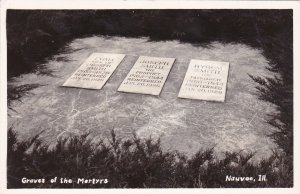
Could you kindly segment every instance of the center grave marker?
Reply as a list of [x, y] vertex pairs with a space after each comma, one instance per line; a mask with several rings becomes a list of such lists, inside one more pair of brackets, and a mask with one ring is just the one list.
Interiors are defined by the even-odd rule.
[[89, 56], [86, 60], [73, 74], [62, 86], [73, 87], [85, 88], [92, 89], [101, 89], [123, 59], [126, 55], [122, 54], [100, 53], [93, 53], [93, 54]]
[[171, 69], [174, 63], [175, 58], [164, 58], [156, 57], [140, 56], [126, 77], [118, 89], [118, 91], [133, 93], [137, 93], [155, 95], [159, 95]]
[[228, 74], [229, 66], [229, 62], [209, 61], [191, 59], [190, 63], [180, 90], [178, 97], [183, 98], [195, 99], [215, 101], [224, 102], [225, 100], [226, 89]]

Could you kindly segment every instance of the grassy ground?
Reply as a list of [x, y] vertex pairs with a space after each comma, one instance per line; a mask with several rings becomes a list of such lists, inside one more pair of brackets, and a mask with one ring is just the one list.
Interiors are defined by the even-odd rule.
[[[8, 54], [8, 80], [25, 72], [37, 71], [41, 73], [49, 73], [39, 63], [56, 52], [67, 42], [75, 38], [94, 34], [127, 36], [131, 37], [148, 36], [153, 40], [161, 40], [174, 39], [195, 44], [206, 43], [215, 40], [223, 42], [242, 42], [262, 49], [270, 64], [269, 71], [276, 72], [281, 76], [270, 78], [252, 77], [259, 85], [256, 90], [261, 99], [275, 104], [278, 110], [278, 114], [272, 115], [269, 124], [274, 126], [279, 130], [271, 135], [272, 139], [283, 151], [283, 156], [276, 153], [271, 157], [255, 165], [247, 162], [252, 154], [243, 156], [239, 153], [227, 153], [225, 159], [219, 160], [214, 158], [212, 150], [197, 153], [190, 159], [177, 152], [162, 152], [159, 142], [134, 138], [127, 141], [120, 141], [112, 132], [112, 139], [110, 144], [100, 143], [94, 146], [84, 137], [71, 137], [66, 140], [58, 140], [56, 148], [50, 149], [39, 142], [38, 138], [22, 142], [18, 142], [15, 134], [11, 128], [8, 132], [8, 188], [31, 187], [156, 187], [288, 187], [293, 186], [293, 39], [292, 10], [185, 10], [181, 11], [171, 10], [152, 10], [144, 11], [140, 10], [74, 11], [47, 11], [9, 10], [7, 14]], [[20, 179], [25, 176], [29, 178], [42, 177], [48, 178], [55, 175], [72, 178], [81, 177], [104, 177], [109, 179], [109, 183], [104, 185], [61, 185], [49, 184], [25, 185], [20, 183]], [[268, 182], [245, 183], [225, 182], [225, 176], [230, 174], [240, 176], [255, 176], [266, 173]], [[8, 101], [15, 99], [29, 90], [9, 88]]]

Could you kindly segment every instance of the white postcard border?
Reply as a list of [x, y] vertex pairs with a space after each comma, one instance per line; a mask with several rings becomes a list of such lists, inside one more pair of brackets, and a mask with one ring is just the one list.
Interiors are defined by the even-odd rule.
[[[0, 152], [1, 156], [0, 169], [0, 193], [46, 193], [64, 193], [68, 192], [77, 193], [122, 193], [126, 192], [135, 193], [186, 193], [190, 194], [197, 193], [228, 193], [232, 194], [237, 193], [252, 194], [253, 192], [260, 193], [281, 193], [288, 194], [295, 193], [300, 194], [300, 168], [300, 143], [299, 139], [300, 131], [298, 130], [300, 127], [299, 115], [300, 107], [300, 80], [298, 75], [300, 75], [300, 59], [299, 55], [300, 51], [300, 21], [300, 1], [210, 1], [133, 1], [112, 1], [78, 0], [4, 0], [1, 4], [1, 53], [0, 58], [1, 62], [0, 71], [0, 104], [0, 112], [1, 146]], [[248, 188], [230, 189], [232, 188], [220, 189], [144, 189], [57, 189], [6, 189], [6, 174], [7, 134], [7, 73], [6, 26], [6, 10], [9, 9], [211, 9], [219, 9], [293, 9], [294, 17], [294, 94], [294, 182], [294, 188], [258, 188], [252, 189]]]

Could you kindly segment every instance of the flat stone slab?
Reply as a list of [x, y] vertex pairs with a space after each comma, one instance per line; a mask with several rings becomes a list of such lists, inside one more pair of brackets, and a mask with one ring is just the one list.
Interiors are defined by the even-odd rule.
[[118, 91], [125, 92], [145, 94], [155, 95], [159, 95], [164, 85], [166, 80], [176, 58], [164, 58], [158, 57], [140, 56], [126, 77], [118, 89]]
[[[268, 157], [276, 146], [267, 135], [277, 129], [266, 123], [268, 115], [276, 111], [275, 106], [264, 101], [259, 100], [254, 87], [258, 85], [247, 75], [271, 77], [275, 74], [266, 70], [268, 62], [260, 50], [244, 44], [212, 42], [202, 47], [176, 41], [151, 41], [147, 38], [133, 38], [93, 36], [72, 41], [61, 53], [54, 56], [43, 65], [50, 69], [54, 76], [33, 73], [25, 74], [8, 83], [13, 86], [21, 86], [27, 84], [40, 84], [41, 86], [32, 90], [18, 101], [12, 102], [8, 114], [8, 125], [18, 132], [20, 138], [29, 138], [43, 131], [41, 136], [44, 141], [51, 144], [61, 137], [76, 134], [91, 133], [91, 138], [110, 137], [110, 130], [114, 129], [119, 137], [131, 139], [133, 131], [140, 137], [161, 137], [161, 142], [164, 150], [178, 150], [191, 155], [199, 150], [214, 147], [215, 153], [221, 156], [226, 151], [256, 151], [255, 157], [259, 159]], [[225, 103], [178, 98], [179, 91], [191, 59], [197, 59], [213, 61], [225, 61], [230, 63]], [[118, 92], [117, 90], [137, 60], [139, 56], [150, 56], [176, 58], [167, 80], [159, 96]], [[101, 90], [90, 90], [79, 88], [60, 87], [65, 81], [87, 58], [90, 54], [95, 53], [123, 53], [127, 55]]]
[[180, 90], [178, 97], [183, 98], [195, 99], [204, 100], [224, 102], [225, 100], [226, 89], [228, 74], [229, 66], [229, 62], [210, 61], [200, 60], [191, 59], [190, 63]]
[[86, 60], [73, 74], [62, 86], [71, 87], [75, 87], [91, 89], [101, 89], [123, 59], [126, 56], [123, 54], [101, 53], [92, 53]]

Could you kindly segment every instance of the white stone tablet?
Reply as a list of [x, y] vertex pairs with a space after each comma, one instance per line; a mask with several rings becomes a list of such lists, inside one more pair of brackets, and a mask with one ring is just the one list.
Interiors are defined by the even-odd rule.
[[183, 98], [195, 99], [213, 101], [217, 101], [224, 102], [225, 100], [226, 89], [228, 74], [229, 66], [229, 62], [209, 61], [191, 59], [190, 63], [180, 90], [178, 97]]
[[73, 74], [62, 86], [73, 87], [85, 88], [92, 89], [101, 89], [123, 59], [126, 56], [123, 54], [97, 53], [93, 53], [93, 54], [89, 56], [86, 60]]
[[162, 89], [170, 71], [175, 60], [175, 58], [164, 58], [156, 57], [140, 56], [126, 77], [118, 89], [118, 91], [133, 93], [137, 93], [155, 95], [159, 95]]

